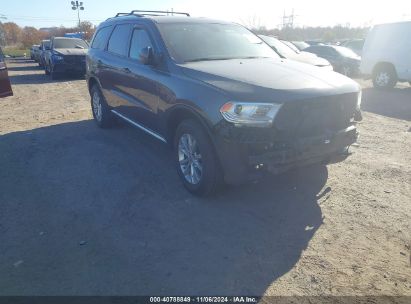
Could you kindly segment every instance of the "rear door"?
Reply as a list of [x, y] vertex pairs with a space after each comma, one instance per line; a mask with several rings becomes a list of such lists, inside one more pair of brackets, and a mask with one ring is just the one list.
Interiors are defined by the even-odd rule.
[[2, 51], [0, 47], [0, 98], [10, 96], [14, 95], [13, 94], [9, 78], [8, 76], [7, 67], [4, 61], [4, 56]]

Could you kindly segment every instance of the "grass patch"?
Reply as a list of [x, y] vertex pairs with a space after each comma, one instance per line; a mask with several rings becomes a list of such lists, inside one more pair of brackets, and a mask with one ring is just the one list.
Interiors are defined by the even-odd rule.
[[4, 55], [8, 55], [12, 57], [20, 57], [24, 56], [24, 53], [26, 53], [26, 57], [30, 57], [30, 50], [28, 49], [22, 49], [10, 47], [11, 48], [5, 47], [4, 46], [3, 51]]

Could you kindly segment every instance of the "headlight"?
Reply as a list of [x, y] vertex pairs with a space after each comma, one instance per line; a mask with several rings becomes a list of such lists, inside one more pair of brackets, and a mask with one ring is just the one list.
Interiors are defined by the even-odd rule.
[[362, 96], [362, 90], [360, 90], [358, 94], [357, 101], [357, 109], [360, 109], [361, 108]]
[[220, 112], [224, 118], [226, 120], [237, 125], [241, 125], [255, 127], [268, 127], [272, 125], [274, 119], [282, 105], [281, 104], [265, 103], [232, 102], [228, 102], [220, 108]]

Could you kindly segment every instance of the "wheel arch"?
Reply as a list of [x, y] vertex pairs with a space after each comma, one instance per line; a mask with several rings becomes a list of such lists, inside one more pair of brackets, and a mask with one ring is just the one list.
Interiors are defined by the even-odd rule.
[[99, 87], [100, 89], [101, 87], [100, 83], [96, 77], [92, 76], [90, 78], [89, 76], [87, 83], [88, 81], [88, 88], [89, 92], [91, 92], [91, 88], [95, 85], [97, 84]]
[[211, 127], [204, 117], [195, 110], [188, 106], [184, 105], [178, 105], [168, 110], [166, 114], [165, 130], [167, 142], [173, 145], [174, 137], [176, 130], [178, 126], [183, 120], [188, 119], [193, 119], [201, 124], [208, 135], [211, 141], [215, 144], [213, 139]]
[[380, 61], [375, 64], [372, 70], [372, 75], [376, 75], [375, 74], [380, 68], [387, 67], [391, 68], [392, 70], [395, 74], [397, 77], [397, 72], [394, 64], [388, 61]]

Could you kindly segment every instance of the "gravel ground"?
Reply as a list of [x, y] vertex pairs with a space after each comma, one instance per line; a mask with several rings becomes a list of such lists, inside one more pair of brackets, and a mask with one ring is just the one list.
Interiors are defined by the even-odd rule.
[[15, 95], [0, 101], [0, 295], [311, 295], [411, 295], [411, 204], [410, 173], [411, 89], [408, 84], [389, 91], [375, 91], [368, 82], [362, 81], [364, 119], [359, 126], [361, 134], [358, 146], [353, 147], [354, 154], [345, 162], [328, 166], [317, 166], [295, 171], [254, 184], [230, 188], [216, 197], [207, 199], [194, 198], [184, 190], [173, 167], [169, 149], [158, 141], [123, 123], [111, 130], [99, 130], [91, 119], [88, 91], [84, 80], [66, 79], [51, 82], [35, 64], [28, 61], [13, 61], [8, 64]]

